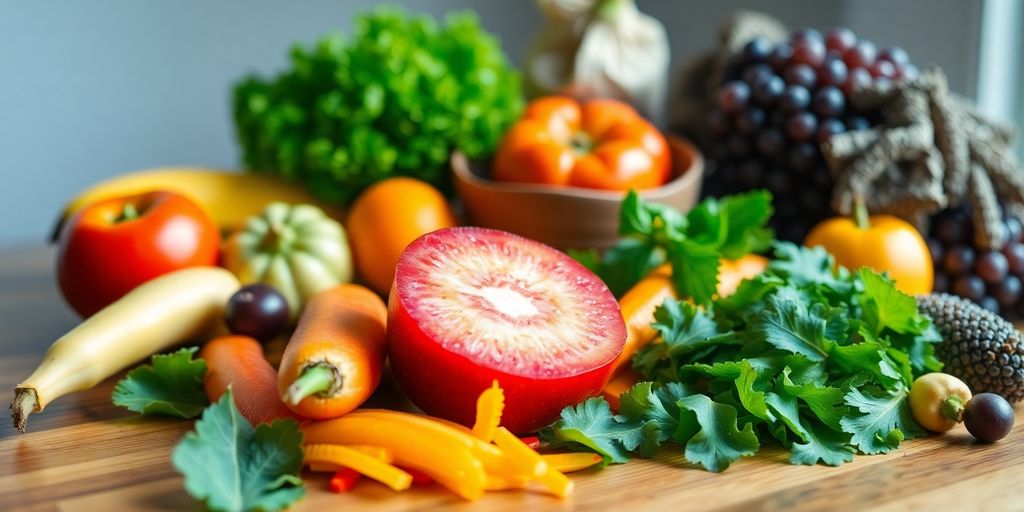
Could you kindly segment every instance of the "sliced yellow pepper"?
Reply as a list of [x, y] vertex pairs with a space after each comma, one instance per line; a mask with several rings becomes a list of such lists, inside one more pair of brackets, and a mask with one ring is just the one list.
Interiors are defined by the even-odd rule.
[[594, 453], [578, 452], [574, 453], [546, 454], [541, 455], [541, 459], [545, 461], [549, 467], [564, 473], [577, 471], [591, 467], [601, 462], [604, 458], [600, 455]]
[[548, 491], [558, 497], [564, 498], [571, 494], [574, 488], [573, 482], [565, 475], [552, 467], [548, 466], [547, 471], [537, 481]]
[[540, 477], [548, 471], [548, 467], [539, 454], [504, 427], [498, 427], [494, 434], [494, 441], [515, 468], [525, 476], [530, 477]]
[[525, 489], [529, 483], [529, 479], [525, 477], [489, 475], [488, 474], [485, 489], [488, 491], [495, 491], [521, 489]]
[[342, 445], [314, 444], [304, 446], [304, 460], [308, 462], [331, 463], [350, 468], [368, 477], [385, 484], [397, 491], [405, 490], [411, 486], [412, 476], [408, 473], [396, 467], [367, 454]]
[[491, 442], [500, 423], [504, 406], [504, 393], [497, 380], [494, 380], [491, 387], [481, 393], [477, 401], [477, 409], [475, 422], [472, 428], [472, 434], [483, 441], [487, 442]]
[[[393, 456], [389, 451], [381, 447], [364, 445], [347, 445], [347, 447], [373, 457], [388, 464], [393, 463]], [[312, 462], [308, 464], [309, 469], [314, 472], [333, 472], [337, 471], [343, 467], [341, 465], [323, 462]]]
[[465, 499], [473, 500], [482, 496], [486, 481], [483, 463], [457, 438], [440, 435], [405, 419], [396, 418], [395, 414], [413, 415], [395, 412], [390, 415], [364, 414], [359, 410], [345, 416], [331, 420], [312, 422], [301, 427], [305, 444], [355, 444], [377, 446], [387, 449], [393, 456], [396, 464], [424, 472], [436, 481]]

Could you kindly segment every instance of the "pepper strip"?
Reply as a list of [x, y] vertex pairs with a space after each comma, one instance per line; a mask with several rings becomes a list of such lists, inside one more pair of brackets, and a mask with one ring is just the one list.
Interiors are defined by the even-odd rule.
[[515, 469], [528, 477], [540, 477], [548, 472], [548, 467], [539, 454], [504, 427], [499, 427], [494, 434], [494, 441], [506, 456]]
[[472, 428], [472, 434], [483, 441], [490, 442], [493, 440], [495, 433], [500, 424], [504, 406], [504, 393], [497, 380], [494, 380], [491, 387], [481, 393], [477, 401], [476, 417], [475, 422]]
[[564, 473], [577, 471], [591, 467], [603, 461], [603, 457], [599, 454], [582, 452], [570, 453], [548, 454], [541, 455], [541, 459], [551, 468]]
[[333, 463], [350, 468], [366, 476], [385, 484], [397, 491], [401, 491], [410, 487], [412, 482], [412, 475], [396, 467], [364, 453], [341, 445], [317, 444], [304, 446], [304, 460], [309, 461]]

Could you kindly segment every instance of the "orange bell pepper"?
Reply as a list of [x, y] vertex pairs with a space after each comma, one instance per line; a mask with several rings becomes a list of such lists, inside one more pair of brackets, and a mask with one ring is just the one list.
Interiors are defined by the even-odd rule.
[[668, 144], [664, 136], [629, 105], [615, 100], [593, 100], [583, 103], [567, 97], [552, 96], [536, 99], [528, 105], [523, 117], [506, 134], [498, 148], [494, 162], [493, 176], [496, 180], [613, 190], [645, 189], [660, 186], [669, 180], [671, 163]]

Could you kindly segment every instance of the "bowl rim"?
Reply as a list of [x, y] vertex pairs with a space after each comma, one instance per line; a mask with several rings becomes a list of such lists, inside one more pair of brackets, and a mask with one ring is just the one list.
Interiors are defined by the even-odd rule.
[[[621, 200], [624, 192], [577, 187], [527, 183], [503, 182], [481, 177], [471, 170], [471, 162], [465, 153], [457, 149], [452, 152], [450, 159], [450, 166], [456, 179], [479, 188], [496, 192], [528, 194], [540, 194], [560, 197], [587, 198], [601, 200]], [[673, 154], [684, 152], [690, 155], [690, 165], [680, 171], [677, 176], [668, 182], [658, 187], [636, 190], [640, 195], [646, 197], [658, 197], [670, 195], [694, 186], [699, 181], [704, 170], [704, 158], [702, 153], [692, 142], [678, 135], [666, 134], [665, 136]], [[674, 171], [678, 159], [672, 158]]]

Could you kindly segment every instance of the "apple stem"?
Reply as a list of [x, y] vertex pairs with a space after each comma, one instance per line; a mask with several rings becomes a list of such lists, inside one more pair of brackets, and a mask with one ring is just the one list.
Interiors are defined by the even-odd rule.
[[316, 364], [303, 370], [299, 377], [289, 386], [285, 394], [284, 399], [293, 405], [297, 405], [305, 398], [312, 395], [329, 391], [337, 385], [334, 369], [324, 364]]

